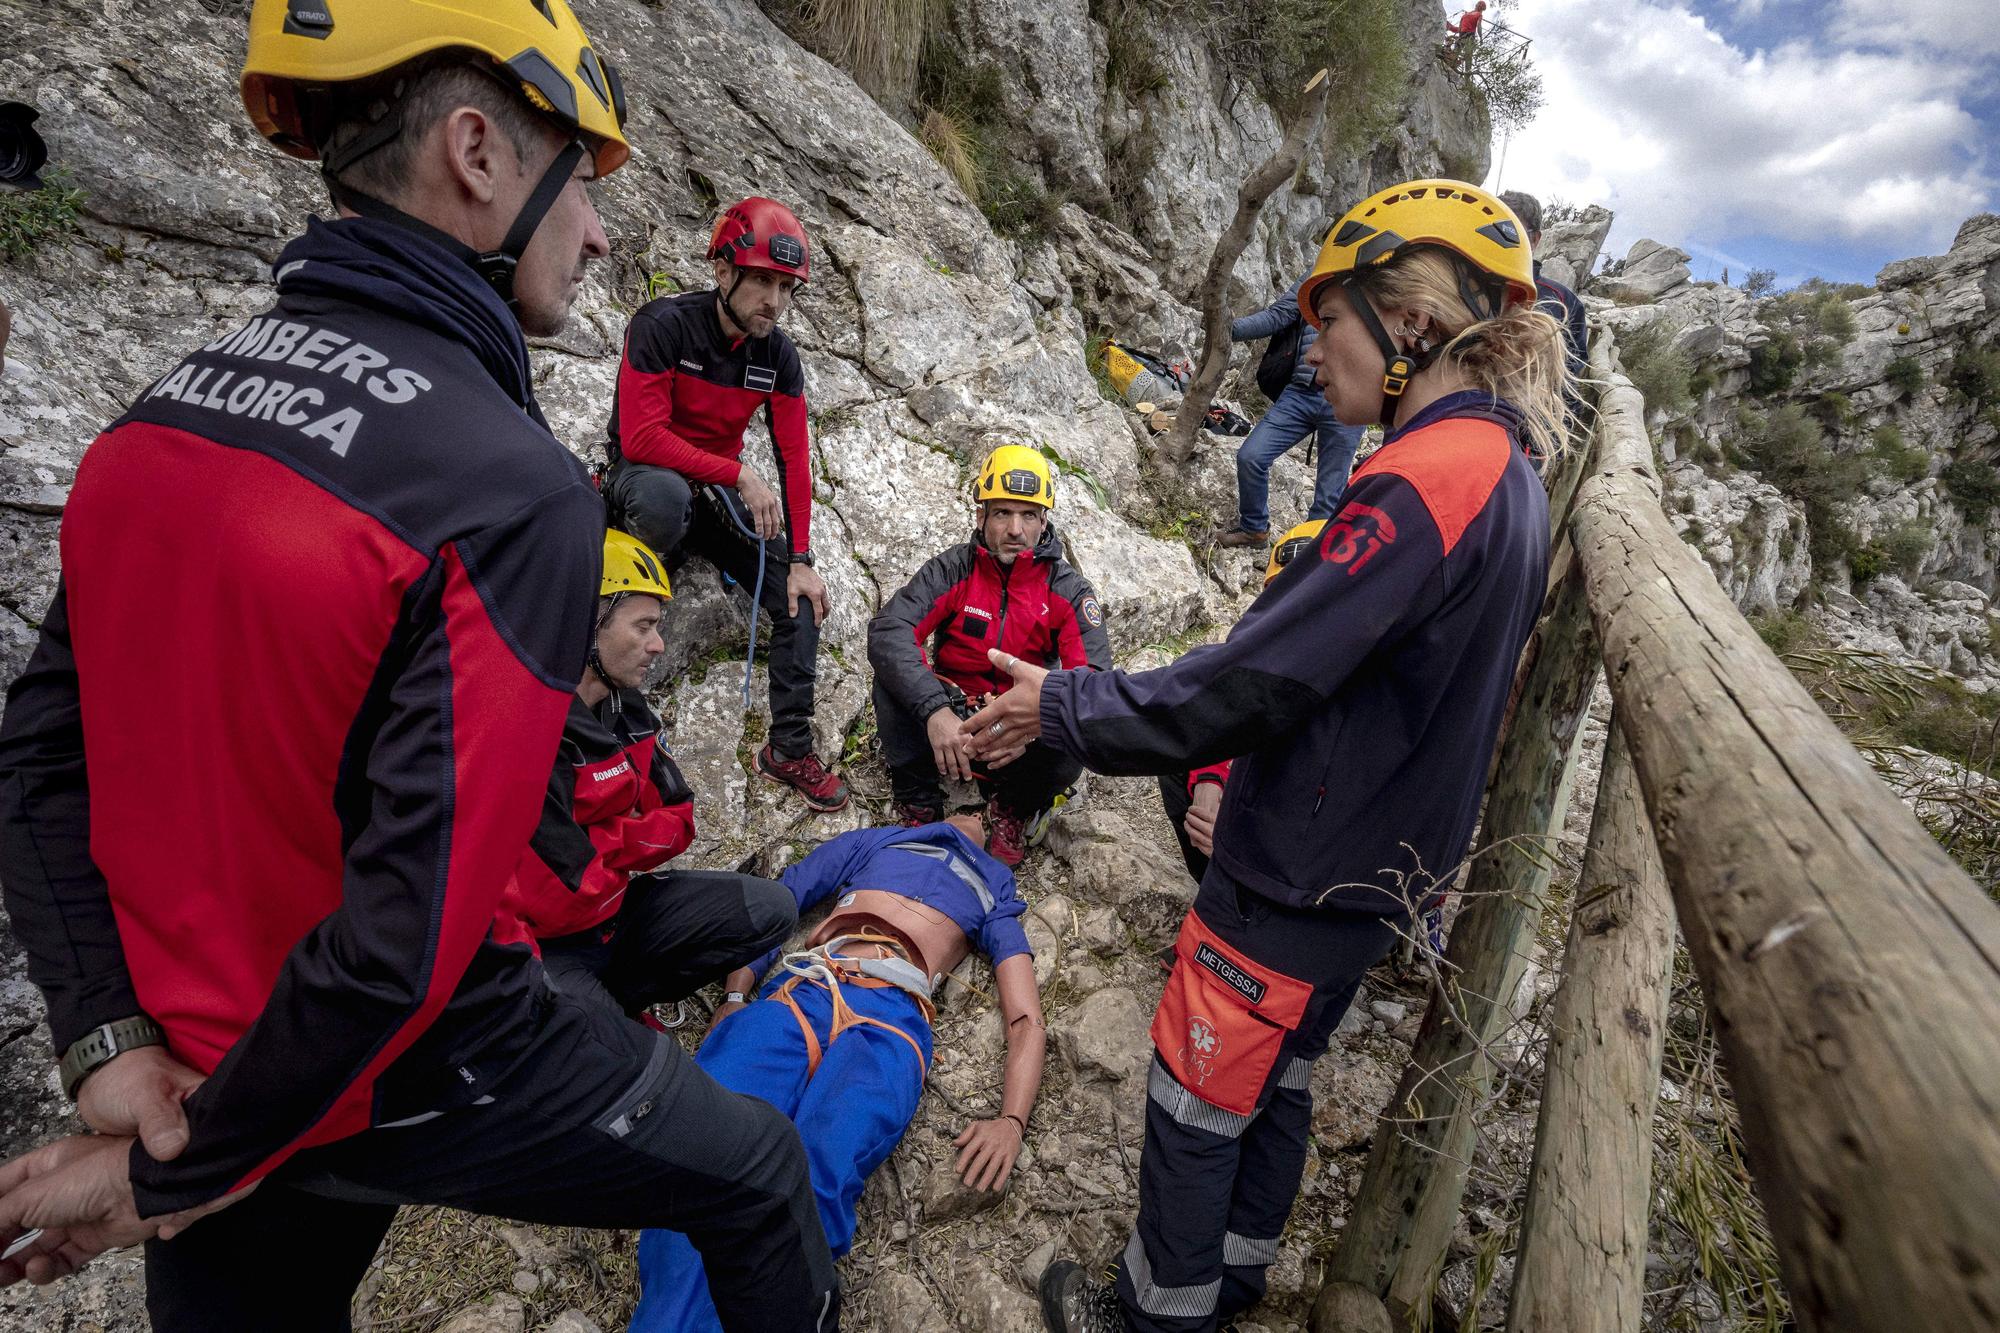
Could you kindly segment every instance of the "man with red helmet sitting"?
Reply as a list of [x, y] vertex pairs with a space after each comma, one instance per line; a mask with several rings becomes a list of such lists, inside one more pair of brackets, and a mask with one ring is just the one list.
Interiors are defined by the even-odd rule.
[[[844, 808], [849, 790], [814, 754], [812, 724], [819, 625], [827, 610], [827, 587], [814, 569], [810, 544], [811, 480], [803, 372], [795, 346], [776, 325], [811, 272], [805, 229], [790, 209], [771, 199], [751, 196], [725, 210], [715, 225], [708, 250], [716, 288], [652, 300], [637, 312], [628, 330], [608, 435], [612, 467], [605, 486], [613, 522], [659, 553], [671, 569], [698, 554], [758, 596], [773, 622], [769, 661], [771, 740], [755, 758], [759, 773], [798, 790], [814, 810]], [[742, 458], [745, 430], [761, 405], [774, 443], [775, 489]]]

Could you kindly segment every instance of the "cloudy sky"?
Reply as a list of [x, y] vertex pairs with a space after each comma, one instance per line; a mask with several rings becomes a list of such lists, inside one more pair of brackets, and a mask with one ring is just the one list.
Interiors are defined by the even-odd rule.
[[1529, 37], [1548, 100], [1533, 124], [1496, 147], [1490, 184], [1576, 203], [1603, 202], [1618, 212], [1608, 249], [1619, 256], [1641, 235], [1678, 246], [1693, 256], [1695, 277], [1716, 277], [1725, 266], [1737, 282], [1750, 266], [1775, 268], [1783, 286], [1811, 275], [1868, 282], [1889, 259], [1944, 252], [1962, 219], [2000, 204], [2000, 14], [1988, 0], [1504, 0], [1488, 12]]

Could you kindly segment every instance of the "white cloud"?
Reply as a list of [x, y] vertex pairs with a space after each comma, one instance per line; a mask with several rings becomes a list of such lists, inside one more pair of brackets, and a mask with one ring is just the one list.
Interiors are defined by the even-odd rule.
[[[1966, 109], [1965, 100], [1988, 75], [1983, 62], [1907, 44], [1835, 49], [1800, 38], [1767, 53], [1737, 50], [1690, 10], [1626, 0], [1521, 0], [1508, 22], [1534, 39], [1533, 54], [1548, 96], [1544, 110], [1506, 148], [1503, 184], [1574, 202], [1605, 202], [1619, 213], [1609, 250], [1618, 255], [1640, 235], [1708, 254], [1726, 236], [1768, 235], [1801, 247], [1828, 244], [1879, 251], [1886, 257], [1941, 251], [1963, 218], [1993, 204], [1989, 131]], [[1844, 0], [1833, 25], [1845, 30], [1912, 7], [1909, 0]], [[1967, 0], [1915, 0], [1915, 6], [1945, 13]]]
[[2000, 31], [1987, 0], [1837, 0], [1828, 32], [1840, 44], [1901, 50], [1921, 48], [1978, 57], [2000, 56]]

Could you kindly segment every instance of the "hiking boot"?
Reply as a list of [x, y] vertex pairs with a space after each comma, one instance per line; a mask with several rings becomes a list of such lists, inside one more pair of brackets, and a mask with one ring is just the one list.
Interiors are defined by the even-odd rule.
[[847, 805], [850, 795], [848, 786], [841, 778], [827, 770], [815, 753], [810, 752], [793, 759], [780, 759], [768, 743], [757, 754], [754, 765], [759, 773], [774, 781], [797, 790], [811, 809], [822, 812], [838, 811]]
[[1057, 1260], [1044, 1270], [1038, 1284], [1041, 1309], [1045, 1327], [1051, 1333], [1124, 1333], [1126, 1323], [1115, 1285], [1097, 1278], [1073, 1261]]
[[895, 816], [901, 827], [912, 828], [939, 822], [942, 818], [942, 811], [939, 807], [900, 802], [895, 805]]
[[1251, 531], [1237, 527], [1221, 535], [1217, 540], [1217, 546], [1224, 548], [1240, 548], [1263, 547], [1270, 544], [1270, 535], [1268, 529], [1263, 531]]
[[995, 859], [1010, 867], [1019, 866], [1028, 848], [1027, 829], [1028, 818], [1003, 809], [996, 798], [988, 807], [988, 834], [986, 849]]

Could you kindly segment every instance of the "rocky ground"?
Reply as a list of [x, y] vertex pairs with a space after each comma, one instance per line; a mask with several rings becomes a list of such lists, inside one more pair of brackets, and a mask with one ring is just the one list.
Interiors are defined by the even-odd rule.
[[[1064, 812], [1019, 876], [1052, 1040], [1049, 1065], [1027, 1150], [1004, 1195], [970, 1193], [952, 1172], [952, 1140], [968, 1119], [997, 1110], [1003, 1040], [988, 967], [971, 960], [942, 991], [935, 1063], [919, 1113], [904, 1141], [864, 1195], [856, 1249], [844, 1263], [849, 1329], [903, 1332], [1027, 1333], [1040, 1327], [1031, 1294], [1033, 1278], [1053, 1253], [1106, 1259], [1124, 1243], [1135, 1205], [1136, 1172], [1143, 1127], [1147, 1027], [1164, 978], [1154, 954], [1170, 941], [1193, 891], [1149, 780], [1092, 778], [1083, 801]], [[406, 1209], [356, 1298], [356, 1328], [483, 1333], [488, 1330], [620, 1328], [636, 1296], [633, 1234], [516, 1226], [439, 1209]], [[1389, 1097], [1423, 1007], [1419, 981], [1386, 966], [1373, 974], [1330, 1053], [1315, 1069], [1314, 1137], [1303, 1194], [1272, 1279], [1272, 1295], [1246, 1329], [1299, 1329], [1364, 1161], [1375, 1117]], [[137, 1257], [114, 1254], [77, 1279], [49, 1289], [0, 1291], [0, 1328], [66, 1333], [143, 1327]], [[818, 838], [862, 819], [796, 818], [778, 791], [745, 777], [746, 798], [755, 811], [798, 826], [792, 836], [764, 849], [761, 864], [788, 859]], [[856, 774], [864, 788], [880, 771], [864, 756]], [[704, 1026], [698, 1012], [684, 1036], [693, 1043]], [[706, 863], [732, 863], [719, 847]]]

